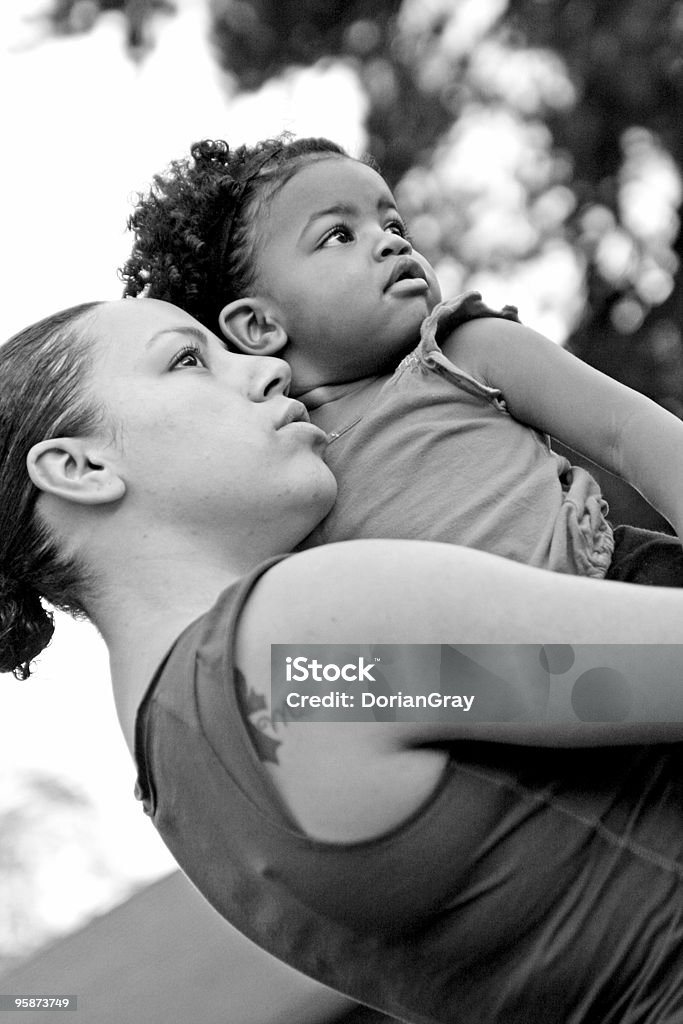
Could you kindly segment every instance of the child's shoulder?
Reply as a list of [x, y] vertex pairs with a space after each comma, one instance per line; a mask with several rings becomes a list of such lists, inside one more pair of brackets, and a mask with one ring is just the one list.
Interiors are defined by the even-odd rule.
[[439, 344], [457, 329], [470, 322], [491, 318], [520, 322], [517, 306], [505, 305], [499, 309], [494, 308], [485, 303], [480, 293], [476, 291], [467, 291], [454, 298], [439, 303], [423, 322], [421, 333], [422, 342], [432, 341]]
[[499, 309], [495, 309], [484, 302], [479, 292], [471, 291], [439, 304], [423, 323], [418, 353], [420, 359], [444, 361], [476, 380], [497, 386], [492, 377], [499, 365], [500, 349], [514, 345], [525, 329], [520, 322], [517, 307], [508, 304]]

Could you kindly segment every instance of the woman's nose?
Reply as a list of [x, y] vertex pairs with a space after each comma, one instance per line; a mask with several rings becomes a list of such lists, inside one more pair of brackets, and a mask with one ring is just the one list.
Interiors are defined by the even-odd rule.
[[257, 402], [264, 401], [287, 392], [291, 379], [291, 371], [289, 365], [283, 360], [274, 357], [258, 356], [244, 356], [249, 363], [248, 374], [248, 395], [251, 400]]
[[384, 231], [381, 237], [378, 241], [375, 247], [375, 258], [382, 259], [395, 255], [411, 254], [412, 250], [412, 246], [409, 240], [396, 232], [390, 231]]

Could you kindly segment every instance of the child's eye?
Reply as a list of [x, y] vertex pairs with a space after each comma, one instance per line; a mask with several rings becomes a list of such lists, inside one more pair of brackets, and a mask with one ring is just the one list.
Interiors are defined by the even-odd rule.
[[385, 226], [385, 230], [396, 234], [403, 238], [407, 239], [409, 238], [406, 224], [401, 218], [395, 218]]
[[321, 241], [321, 247], [331, 245], [336, 245], [345, 244], [353, 240], [353, 233], [345, 224], [336, 224], [326, 232]]
[[191, 368], [205, 365], [200, 349], [195, 346], [185, 346], [174, 356], [169, 367], [173, 370], [181, 368]]

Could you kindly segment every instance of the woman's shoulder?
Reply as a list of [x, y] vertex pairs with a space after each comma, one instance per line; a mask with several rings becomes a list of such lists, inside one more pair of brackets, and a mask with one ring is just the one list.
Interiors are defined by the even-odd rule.
[[457, 621], [470, 635], [470, 642], [488, 642], [483, 616], [471, 602], [472, 593], [479, 592], [481, 575], [505, 578], [510, 573], [502, 559], [458, 546], [427, 541], [383, 539], [366, 539], [319, 546], [296, 554], [281, 561], [262, 574], [251, 593], [242, 614], [242, 632], [258, 638], [266, 627], [272, 643], [385, 643], [404, 642], [407, 635], [414, 642], [428, 643], [441, 642]]
[[[272, 566], [259, 579], [245, 609], [245, 615], [257, 624], [268, 623], [271, 634], [279, 637], [271, 642], [289, 642], [281, 637], [297, 630], [299, 642], [323, 642], [325, 633], [334, 630], [334, 642], [343, 642], [341, 634], [352, 636], [351, 642], [358, 642], [358, 629], [375, 634], [390, 620], [395, 624], [407, 615], [416, 627], [414, 615], [427, 599], [445, 587], [452, 589], [458, 572], [469, 573], [470, 552], [447, 545], [429, 542], [381, 539], [366, 539], [319, 546], [293, 555]], [[374, 634], [365, 642], [380, 642]]]

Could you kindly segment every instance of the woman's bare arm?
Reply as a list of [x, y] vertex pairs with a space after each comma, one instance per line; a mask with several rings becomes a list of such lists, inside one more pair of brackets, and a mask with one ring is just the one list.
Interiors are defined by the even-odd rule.
[[[270, 644], [570, 645], [586, 657], [586, 645], [595, 645], [601, 668], [628, 674], [633, 712], [621, 722], [583, 723], [570, 711], [563, 717], [556, 700], [547, 719], [515, 723], [475, 722], [396, 725], [396, 735], [411, 735], [414, 740], [476, 738], [523, 743], [580, 745], [683, 740], [683, 593], [677, 589], [641, 587], [568, 576], [531, 568], [491, 555], [454, 546], [425, 542], [380, 540], [351, 542], [315, 549], [283, 561], [265, 576], [256, 591], [245, 620], [240, 649], [241, 661], [257, 687], [270, 680]], [[520, 709], [535, 702], [522, 670], [508, 673]], [[357, 728], [366, 732], [370, 726], [362, 722]], [[556, 687], [567, 683], [557, 676]]]
[[[470, 740], [539, 746], [589, 746], [683, 740], [683, 594], [679, 590], [610, 583], [550, 573], [473, 550], [428, 542], [369, 540], [320, 547], [289, 558], [271, 569], [258, 583], [241, 621], [236, 654], [257, 714], [252, 716], [255, 742], [283, 800], [304, 831], [318, 839], [337, 842], [360, 841], [380, 835], [408, 818], [433, 791], [446, 763], [445, 745]], [[270, 686], [271, 644], [573, 645], [600, 645], [602, 668], [622, 670], [627, 645], [628, 677], [640, 715], [637, 721], [582, 722], [572, 713], [499, 722], [438, 719], [434, 721], [333, 721], [272, 718]], [[533, 707], [533, 684], [519, 671], [507, 679], [519, 705]]]

